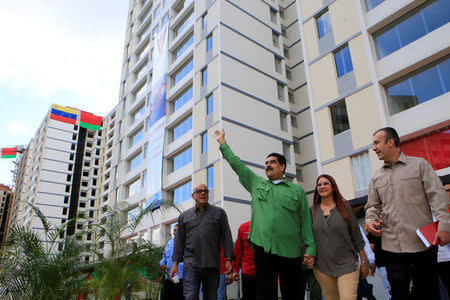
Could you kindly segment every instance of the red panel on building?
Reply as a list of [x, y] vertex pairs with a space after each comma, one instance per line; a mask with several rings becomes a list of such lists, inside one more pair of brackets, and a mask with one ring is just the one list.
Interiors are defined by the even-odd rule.
[[410, 156], [421, 157], [427, 160], [432, 166], [434, 170], [438, 170], [450, 167], [450, 129], [444, 129], [444, 130], [404, 142], [400, 144], [401, 151], [405, 154]]

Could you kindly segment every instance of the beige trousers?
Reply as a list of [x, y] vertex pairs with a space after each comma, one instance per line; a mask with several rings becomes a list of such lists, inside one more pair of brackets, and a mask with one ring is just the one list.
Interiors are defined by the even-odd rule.
[[321, 272], [316, 268], [313, 269], [317, 280], [321, 286], [324, 296], [326, 300], [355, 300], [357, 297], [357, 291], [359, 279], [359, 267], [358, 262], [356, 262], [357, 268], [354, 272], [345, 274], [341, 276], [337, 277], [333, 277], [328, 275]]

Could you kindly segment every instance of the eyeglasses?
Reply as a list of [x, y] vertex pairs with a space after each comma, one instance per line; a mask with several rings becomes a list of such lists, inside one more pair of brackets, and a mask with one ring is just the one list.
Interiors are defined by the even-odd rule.
[[330, 185], [330, 182], [325, 182], [321, 183], [317, 183], [317, 187], [326, 186]]
[[198, 189], [200, 190], [195, 190], [194, 193], [197, 194], [203, 194], [201, 193], [208, 194], [209, 192], [209, 190], [207, 189]]

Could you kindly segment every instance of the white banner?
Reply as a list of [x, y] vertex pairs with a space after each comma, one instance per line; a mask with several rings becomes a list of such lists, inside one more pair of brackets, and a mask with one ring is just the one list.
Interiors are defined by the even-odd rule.
[[158, 34], [155, 34], [153, 56], [153, 64], [152, 89], [150, 105], [150, 114], [148, 135], [147, 168], [146, 199], [145, 208], [151, 206], [153, 210], [160, 206], [162, 199], [162, 165], [166, 115], [166, 93], [167, 79], [168, 57], [168, 24], [166, 24]]

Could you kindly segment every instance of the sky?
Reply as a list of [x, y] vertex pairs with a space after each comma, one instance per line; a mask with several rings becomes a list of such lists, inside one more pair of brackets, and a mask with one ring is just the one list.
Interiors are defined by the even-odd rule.
[[[0, 148], [28, 144], [42, 122], [51, 105], [56, 104], [78, 108], [104, 117], [118, 103], [122, 62], [129, 0], [25, 0], [23, 1], [2, 1], [0, 12], [0, 35], [2, 39], [0, 50]], [[12, 185], [13, 159], [0, 159], [0, 184]]]

